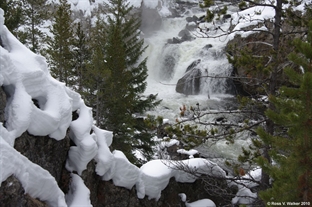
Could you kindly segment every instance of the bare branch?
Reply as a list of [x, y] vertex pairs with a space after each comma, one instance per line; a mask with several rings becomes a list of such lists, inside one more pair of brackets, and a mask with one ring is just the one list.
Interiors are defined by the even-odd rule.
[[[256, 186], [260, 185], [260, 181], [249, 173], [243, 176], [230, 176], [226, 175], [224, 170], [219, 166], [217, 164], [207, 160], [205, 166], [200, 166], [197, 168], [189, 165], [185, 161], [177, 161], [167, 160], [163, 162], [165, 165], [174, 170], [180, 171], [181, 174], [185, 173], [190, 176], [190, 179], [194, 179], [202, 181], [204, 185], [206, 192], [215, 197], [219, 197], [227, 203], [231, 202], [232, 198], [237, 195], [237, 191], [242, 188], [250, 189], [251, 186]], [[243, 196], [240, 198], [249, 198], [256, 201], [256, 198], [249, 196]]]

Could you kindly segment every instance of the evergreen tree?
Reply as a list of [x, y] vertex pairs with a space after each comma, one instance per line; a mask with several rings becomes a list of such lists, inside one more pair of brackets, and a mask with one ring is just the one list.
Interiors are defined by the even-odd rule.
[[75, 25], [75, 34], [73, 42], [73, 60], [74, 66], [73, 71], [75, 86], [73, 86], [75, 90], [79, 92], [79, 93], [83, 93], [84, 80], [88, 79], [87, 78], [87, 65], [90, 60], [90, 54], [89, 37], [87, 37], [82, 27], [81, 21]]
[[307, 202], [311, 202], [312, 198], [312, 115], [312, 48], [312, 21], [309, 22], [309, 33], [305, 42], [297, 38], [294, 42], [296, 49], [296, 53], [290, 54], [289, 59], [299, 67], [296, 68], [286, 67], [285, 72], [293, 85], [291, 86], [283, 86], [280, 90], [280, 96], [270, 96], [270, 101], [274, 103], [275, 109], [268, 110], [266, 113], [269, 118], [282, 129], [287, 131], [287, 136], [278, 135], [274, 136], [265, 132], [263, 129], [258, 131], [262, 139], [265, 143], [270, 144], [270, 154], [277, 164], [273, 165], [265, 160], [261, 159], [258, 160], [262, 167], [265, 168], [273, 179], [273, 187], [261, 193], [261, 197], [267, 201], [272, 201]]
[[[139, 33], [140, 22], [137, 17], [131, 14], [133, 8], [124, 0], [110, 0], [109, 10], [109, 14], [105, 28], [106, 37], [105, 52], [105, 69], [109, 75], [103, 81], [103, 108], [102, 112], [103, 118], [101, 125], [114, 133], [114, 139], [112, 147], [123, 151], [128, 157], [130, 161], [135, 161], [132, 151], [144, 146], [145, 150], [151, 151], [151, 146], [148, 145], [152, 142], [148, 136], [142, 132], [134, 115], [142, 112], [157, 105], [156, 96], [151, 95], [145, 98], [142, 94], [146, 88], [147, 69], [146, 64], [146, 59], [141, 61], [141, 57], [145, 49], [143, 40], [139, 38], [140, 32]], [[137, 129], [141, 132], [136, 133]]]
[[84, 82], [84, 86], [82, 94], [88, 105], [93, 108], [94, 116], [96, 121], [96, 125], [100, 126], [103, 122], [103, 118], [102, 111], [105, 110], [103, 105], [104, 99], [103, 93], [104, 87], [104, 83], [109, 75], [110, 74], [108, 70], [106, 70], [105, 50], [106, 38], [106, 34], [104, 30], [104, 22], [98, 14], [95, 26], [91, 30], [91, 37], [92, 41], [90, 43], [90, 60], [87, 65], [86, 77], [88, 77], [82, 81]]
[[24, 19], [22, 6], [22, 2], [18, 0], [0, 0], [0, 8], [2, 8], [4, 12], [5, 24], [8, 29], [15, 35], [17, 34], [17, 30], [21, 24], [23, 24]]
[[[275, 96], [279, 88], [283, 85], [289, 84], [282, 70], [285, 66], [291, 64], [287, 58], [288, 55], [293, 49], [291, 42], [293, 38], [298, 37], [306, 32], [306, 28], [305, 30], [302, 23], [306, 22], [308, 11], [299, 14], [293, 10], [293, 5], [281, 0], [277, 0], [276, 3], [267, 4], [266, 2], [261, 3], [261, 2], [245, 0], [247, 6], [266, 6], [274, 9], [275, 15], [272, 20], [273, 24], [271, 24], [267, 19], [260, 23], [260, 25], [264, 25], [267, 31], [263, 31], [255, 29], [255, 31], [267, 36], [266, 41], [251, 41], [250, 44], [268, 45], [266, 46], [262, 46], [260, 51], [259, 47], [254, 47], [254, 51], [248, 50], [248, 45], [242, 48], [238, 46], [240, 49], [235, 48], [234, 50], [239, 51], [232, 57], [228, 60], [236, 67], [246, 68], [247, 74], [246, 82], [250, 81], [250, 87], [253, 87], [255, 92], [252, 96], [253, 100], [249, 99], [249, 106], [258, 105], [258, 111], [264, 111], [267, 109], [274, 111], [275, 109], [275, 103], [271, 101], [265, 104], [260, 100], [259, 102], [259, 96], [264, 95], [269, 96]], [[261, 139], [255, 138], [250, 150], [243, 149], [244, 155], [240, 157], [240, 161], [246, 160], [250, 160], [251, 157], [257, 157], [256, 163], [271, 163], [272, 161], [269, 151], [271, 146], [269, 142], [264, 142]], [[275, 124], [272, 119], [264, 114], [263, 117], [265, 121], [265, 131], [272, 136], [275, 134], [276, 130]], [[260, 185], [261, 190], [265, 190], [270, 187], [270, 178], [269, 173], [265, 167], [262, 168], [261, 187]], [[296, 18], [290, 16], [295, 13], [297, 13]], [[295, 24], [291, 19], [296, 19], [297, 23]]]
[[45, 35], [42, 31], [42, 27], [45, 22], [49, 18], [48, 11], [48, 5], [47, 0], [23, 0], [23, 4], [24, 22], [23, 27], [24, 27], [23, 31], [19, 31], [18, 35], [21, 42], [29, 46], [32, 51], [36, 53], [41, 49], [39, 44], [42, 44], [45, 39]]
[[51, 30], [50, 30], [53, 36], [48, 42], [49, 47], [47, 51], [49, 58], [48, 58], [51, 70], [51, 74], [55, 77], [60, 81], [65, 83], [68, 87], [73, 85], [72, 79], [73, 81], [73, 58], [72, 54], [73, 44], [73, 37], [74, 37], [72, 28], [73, 26], [73, 22], [71, 19], [71, 15], [70, 4], [68, 4], [66, 0], [60, 0], [60, 5], [58, 5], [55, 15], [54, 23]]
[[208, 8], [206, 12], [205, 21], [210, 22], [212, 22], [215, 16], [216, 13], [218, 17], [218, 21], [219, 19], [220, 21], [221, 15], [225, 15], [227, 12], [227, 7], [226, 5], [221, 7], [217, 6], [212, 10], [209, 9], [216, 3], [212, 0], [203, 0], [203, 2], [198, 5], [202, 8]]

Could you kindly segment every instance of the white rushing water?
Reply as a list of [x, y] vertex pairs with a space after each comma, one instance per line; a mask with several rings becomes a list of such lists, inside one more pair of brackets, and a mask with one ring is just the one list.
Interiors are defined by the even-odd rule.
[[[231, 71], [231, 66], [228, 62], [223, 50], [227, 43], [227, 36], [216, 38], [199, 38], [194, 31], [192, 33], [195, 39], [177, 44], [168, 44], [168, 40], [178, 36], [179, 32], [184, 29], [187, 23], [186, 18], [194, 15], [199, 17], [205, 14], [205, 10], [195, 9], [187, 9], [181, 17], [169, 18], [163, 18], [160, 29], [144, 39], [148, 47], [146, 51], [148, 72], [147, 87], [146, 94], [158, 94], [158, 98], [162, 100], [160, 106], [153, 112], [148, 113], [163, 117], [174, 123], [180, 112], [180, 107], [184, 105], [187, 107], [199, 105], [200, 109], [204, 111], [211, 110], [222, 110], [227, 105], [231, 104], [226, 99], [234, 96], [226, 93], [226, 79], [222, 78], [203, 78], [201, 82], [200, 91], [198, 95], [186, 95], [177, 93], [175, 89], [178, 81], [185, 73], [188, 66], [196, 60], [202, 59], [197, 68], [201, 68], [202, 75], [230, 77]], [[247, 139], [248, 135], [240, 135], [240, 138], [232, 145], [228, 145], [225, 140], [219, 141], [210, 148], [211, 141], [200, 147], [200, 151], [208, 157], [222, 158], [219, 163], [223, 162], [223, 158], [229, 158], [236, 159], [241, 152], [241, 146], [247, 147], [251, 141]], [[229, 26], [229, 22], [224, 22], [217, 25], [226, 31]], [[211, 23], [202, 23], [201, 25], [212, 30], [216, 27]], [[216, 116], [208, 116], [205, 121], [214, 121]], [[173, 72], [166, 71], [168, 66], [173, 67]], [[204, 47], [210, 45], [208, 50], [203, 50]], [[222, 31], [218, 30], [213, 34], [216, 35]], [[174, 58], [176, 64], [171, 64]], [[170, 60], [167, 63], [166, 58]]]
[[[207, 75], [212, 76], [229, 76], [231, 72], [231, 67], [223, 51], [227, 41], [226, 37], [218, 38], [197, 38], [195, 31], [190, 32], [196, 39], [189, 41], [185, 41], [178, 44], [167, 44], [168, 40], [178, 36], [179, 32], [184, 29], [187, 23], [186, 18], [195, 15], [199, 17], [205, 14], [205, 10], [193, 9], [188, 9], [181, 17], [169, 18], [163, 18], [161, 28], [149, 36], [145, 38], [145, 43], [149, 46], [146, 50], [148, 73], [146, 94], [158, 94], [158, 98], [163, 100], [156, 113], [172, 120], [178, 117], [179, 109], [182, 105], [191, 106], [195, 106], [198, 102], [202, 108], [208, 108], [212, 103], [214, 105], [223, 98], [231, 95], [225, 93], [225, 83], [226, 79], [202, 78], [199, 95], [186, 95], [177, 93], [175, 89], [178, 81], [185, 73], [188, 66], [196, 60], [202, 59], [198, 66], [201, 70], [203, 76]], [[169, 64], [174, 65], [173, 72], [166, 71]], [[207, 27], [212, 28], [214, 27], [212, 23], [206, 23]], [[224, 28], [228, 28], [229, 24], [225, 23], [221, 25]], [[207, 50], [202, 50], [207, 45], [213, 46]], [[168, 62], [165, 62], [167, 58]]]

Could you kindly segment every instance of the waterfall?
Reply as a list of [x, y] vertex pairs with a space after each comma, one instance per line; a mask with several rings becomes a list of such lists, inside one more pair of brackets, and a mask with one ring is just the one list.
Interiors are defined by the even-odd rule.
[[[187, 8], [184, 4], [176, 17], [168, 16], [161, 18], [161, 25], [144, 37], [147, 48], [145, 54], [148, 58], [147, 63], [148, 73], [146, 94], [158, 94], [158, 98], [163, 100], [155, 111], [148, 112], [149, 114], [164, 117], [174, 124], [176, 119], [180, 119], [180, 107], [184, 105], [188, 108], [198, 106], [203, 113], [212, 110], [231, 110], [237, 106], [231, 95], [231, 88], [233, 85], [229, 79], [225, 78], [231, 75], [232, 69], [224, 53], [224, 49], [227, 43], [227, 37], [225, 36], [218, 38], [201, 38], [195, 35], [195, 29], [192, 30], [193, 23], [192, 19], [198, 19], [205, 14], [205, 10], [200, 10], [197, 4], [189, 4]], [[214, 160], [219, 163], [223, 163], [223, 157], [236, 159], [241, 152], [241, 146], [249, 147], [250, 141], [247, 135], [241, 135], [239, 139], [232, 145], [228, 145], [226, 140], [217, 141], [211, 148], [209, 142], [196, 148], [198, 150], [209, 157], [221, 158], [221, 162]], [[217, 114], [203, 117], [200, 121], [213, 122], [221, 115]], [[214, 31], [215, 26], [211, 23], [200, 23], [206, 28], [216, 33], [212, 34], [217, 36], [219, 31]], [[229, 26], [230, 22], [216, 22], [216, 26], [220, 26], [225, 32]], [[236, 123], [240, 121], [240, 117], [229, 115], [227, 119]], [[185, 32], [186, 27], [189, 29], [191, 37]], [[179, 89], [179, 81], [183, 85]], [[186, 93], [177, 92], [181, 91]]]
[[[197, 101], [207, 102], [208, 98], [213, 99], [218, 99], [229, 94], [230, 88], [229, 80], [223, 77], [229, 77], [231, 73], [231, 67], [223, 51], [226, 44], [226, 37], [214, 39], [208, 38], [200, 38], [196, 36], [196, 26], [195, 21], [205, 14], [205, 10], [200, 9], [197, 4], [186, 4], [188, 5], [179, 6], [178, 14], [174, 17], [170, 16], [161, 18], [161, 25], [154, 31], [145, 36], [145, 42], [148, 46], [146, 51], [148, 72], [147, 87], [146, 94], [158, 94], [158, 97], [162, 99], [167, 108], [176, 107], [182, 104], [196, 104]], [[214, 24], [205, 23], [205, 27], [209, 28], [213, 28]], [[220, 24], [221, 27], [228, 28], [228, 23]], [[194, 64], [197, 60], [198, 62], [194, 67]]]

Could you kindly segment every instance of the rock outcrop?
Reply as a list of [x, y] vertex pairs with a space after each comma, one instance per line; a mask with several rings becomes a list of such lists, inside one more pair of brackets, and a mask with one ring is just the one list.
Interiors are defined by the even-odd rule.
[[[96, 207], [114, 207], [118, 206], [141, 207], [185, 206], [179, 197], [179, 193], [185, 193], [190, 201], [195, 201], [200, 199], [209, 198], [213, 200], [217, 205], [223, 202], [223, 198], [207, 193], [204, 188], [204, 184], [202, 180], [198, 180], [193, 183], [178, 183], [172, 178], [167, 186], [163, 191], [159, 200], [145, 198], [141, 199], [137, 198], [137, 193], [134, 186], [131, 190], [121, 187], [115, 186], [112, 181], [104, 181], [96, 174], [95, 169], [96, 164], [93, 159], [88, 165], [86, 170], [83, 171], [81, 177], [87, 187], [90, 191], [90, 196], [91, 204]], [[34, 163], [49, 171], [54, 178], [64, 194], [68, 193], [69, 187], [71, 180], [70, 172], [66, 171], [65, 164], [70, 146], [72, 143], [67, 135], [63, 140], [57, 141], [48, 137], [34, 136], [25, 131], [17, 140], [16, 138], [14, 148]], [[12, 175], [2, 182], [0, 188], [0, 206], [13, 207], [45, 207], [48, 205], [43, 202], [26, 194], [24, 188], [19, 180]], [[6, 103], [6, 96], [2, 88], [0, 88], [0, 122], [5, 122], [4, 112]]]
[[5, 181], [1, 183], [0, 192], [0, 204], [1, 206], [10, 207], [26, 207], [24, 206], [31, 207], [47, 207], [47, 205], [39, 200], [31, 197], [27, 194], [25, 194], [25, 192], [21, 183], [13, 175], [9, 177], [5, 180]]

